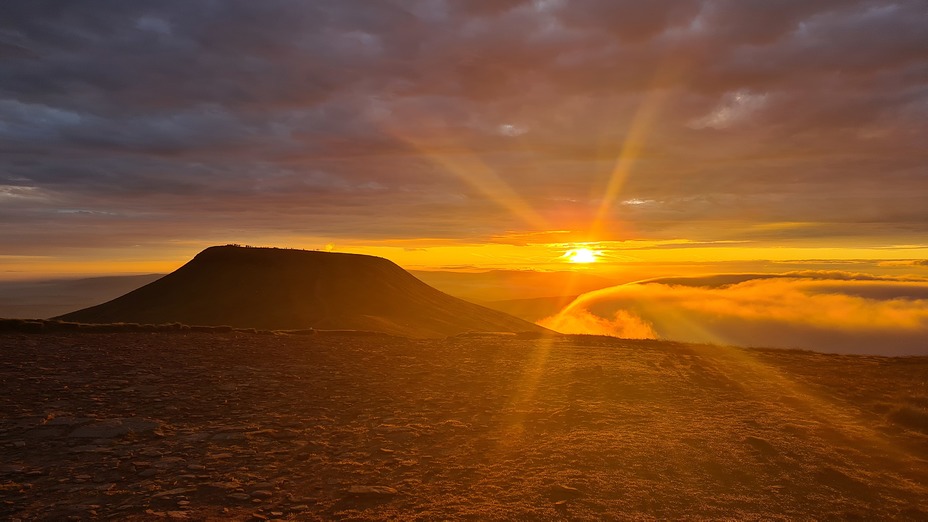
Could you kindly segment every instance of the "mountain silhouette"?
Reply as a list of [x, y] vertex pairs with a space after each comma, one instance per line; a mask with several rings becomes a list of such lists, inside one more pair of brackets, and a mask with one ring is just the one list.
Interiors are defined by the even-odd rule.
[[226, 325], [244, 328], [273, 329], [340, 329], [374, 331], [413, 337], [440, 337], [475, 331], [510, 332], [545, 332], [542, 327], [512, 316], [447, 295], [424, 283], [394, 263], [383, 258], [364, 255], [270, 248], [220, 246], [208, 248], [177, 270], [138, 289], [105, 303], [62, 315], [57, 319], [87, 323], [106, 323], [123, 322], [155, 324], [176, 322], [193, 325]]

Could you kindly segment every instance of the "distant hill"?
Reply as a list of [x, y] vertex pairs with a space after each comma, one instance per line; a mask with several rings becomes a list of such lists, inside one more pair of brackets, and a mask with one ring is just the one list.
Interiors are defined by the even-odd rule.
[[139, 323], [161, 323], [176, 322], [195, 325], [227, 325], [237, 327], [267, 329], [301, 329], [305, 328], [369, 330], [413, 337], [441, 337], [471, 331], [520, 332], [544, 332], [543, 328], [518, 318], [453, 297], [436, 290], [386, 259], [364, 255], [266, 248], [223, 246], [208, 248], [173, 273], [111, 301], [60, 316], [62, 320], [90, 323], [132, 322]]
[[624, 279], [619, 280], [576, 271], [556, 271], [550, 272], [526, 270], [492, 270], [483, 272], [413, 271], [413, 275], [432, 286], [450, 294], [472, 302], [487, 303], [502, 301], [548, 298], [555, 296], [573, 296], [599, 289], [613, 286], [628, 281]]
[[0, 317], [13, 318], [46, 318], [62, 314], [77, 309], [86, 307], [112, 299], [161, 278], [165, 274], [114, 276], [73, 279], [56, 279], [29, 281], [10, 281], [0, 282]]
[[579, 296], [556, 296], [554, 297], [542, 297], [538, 298], [495, 301], [484, 303], [487, 307], [533, 322], [536, 322], [555, 315], [575, 300]]

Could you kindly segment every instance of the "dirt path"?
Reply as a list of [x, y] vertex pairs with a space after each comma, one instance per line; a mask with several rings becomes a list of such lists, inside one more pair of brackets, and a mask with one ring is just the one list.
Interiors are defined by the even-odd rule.
[[140, 519], [424, 519], [680, 519], [928, 518], [928, 360], [841, 356], [595, 339], [532, 340], [452, 339], [443, 341], [181, 333], [118, 333], [110, 334], [0, 334], [0, 518], [29, 520]]

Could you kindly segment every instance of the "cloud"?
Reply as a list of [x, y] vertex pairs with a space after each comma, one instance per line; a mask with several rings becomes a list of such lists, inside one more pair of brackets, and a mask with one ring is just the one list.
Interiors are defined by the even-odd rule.
[[[47, 206], [15, 210], [13, 233], [0, 227], [0, 245], [16, 244], [16, 231], [27, 226], [49, 241], [71, 225], [56, 207], [137, 213], [132, 226], [165, 238], [211, 236], [235, 228], [259, 236], [293, 222], [293, 235], [326, 234], [356, 238], [493, 236], [522, 226], [518, 217], [454, 173], [481, 164], [557, 228], [589, 226], [624, 142], [638, 130], [642, 106], [655, 108], [640, 151], [615, 207], [604, 230], [632, 229], [647, 239], [754, 240], [760, 232], [751, 225], [786, 221], [810, 223], [808, 227], [766, 233], [765, 240], [820, 239], [855, 233], [881, 242], [923, 237], [928, 221], [925, 143], [928, 139], [928, 96], [924, 88], [928, 15], [921, 0], [874, 2], [852, 0], [790, 1], [677, 0], [475, 1], [308, 2], [231, 0], [220, 2], [86, 0], [81, 2], [0, 2], [0, 186], [29, 186], [48, 195]], [[88, 245], [106, 241], [107, 227], [79, 227]], [[342, 223], [318, 218], [322, 209], [345, 217]], [[375, 183], [384, 190], [347, 190]]]
[[717, 276], [689, 285], [650, 282], [626, 284], [584, 294], [556, 315], [539, 322], [544, 326], [566, 333], [587, 333], [705, 343], [810, 349], [825, 352], [894, 355], [928, 354], [928, 281], [904, 281], [842, 278], [801, 277], [785, 275], [761, 278], [734, 274]]
[[904, 260], [884, 261], [879, 263], [879, 266], [896, 267], [928, 267], [928, 259], [919, 259], [915, 260]]
[[621, 310], [615, 311], [611, 317], [602, 317], [582, 309], [573, 309], [567, 313], [562, 313], [556, 316], [542, 320], [538, 324], [562, 333], [612, 336], [631, 339], [659, 339], [658, 335], [650, 324], [641, 318], [631, 313]]
[[719, 105], [709, 114], [691, 121], [688, 125], [695, 129], [711, 128], [720, 130], [731, 128], [747, 121], [754, 113], [763, 108], [766, 102], [766, 94], [757, 94], [744, 90], [724, 94]]

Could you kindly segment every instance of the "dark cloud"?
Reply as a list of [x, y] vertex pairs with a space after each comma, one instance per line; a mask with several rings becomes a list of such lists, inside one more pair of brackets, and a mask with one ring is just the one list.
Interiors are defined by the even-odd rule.
[[[928, 209], [921, 200], [928, 191], [928, 30], [928, 8], [922, 0], [875, 1], [595, 0], [465, 0], [148, 2], [91, 0], [7, 2], [0, 5], [0, 200], [6, 222], [31, 227], [52, 246], [78, 216], [61, 210], [85, 209], [102, 221], [116, 215], [154, 235], [209, 235], [230, 226], [256, 233], [290, 227], [295, 234], [364, 237], [488, 237], [531, 226], [467, 177], [477, 164], [549, 220], [571, 215], [572, 225], [588, 224], [599, 208], [603, 190], [628, 139], [641, 140], [611, 218], [633, 223], [640, 234], [708, 240], [791, 241], [861, 234], [879, 240], [922, 236], [928, 228]], [[0, 225], [0, 244], [37, 243]], [[78, 235], [104, 234], [102, 227], [82, 227]], [[800, 227], [754, 227], [785, 222], [806, 223]]]
[[662, 35], [667, 32], [689, 26], [700, 14], [703, 7], [702, 2], [691, 0], [659, 0], [643, 3], [632, 0], [579, 0], [559, 3], [559, 17], [566, 24], [584, 30], [596, 30], [615, 38], [620, 42], [644, 42]]

